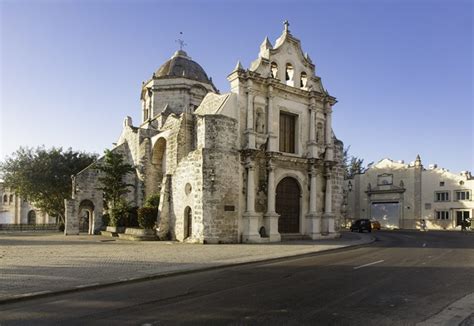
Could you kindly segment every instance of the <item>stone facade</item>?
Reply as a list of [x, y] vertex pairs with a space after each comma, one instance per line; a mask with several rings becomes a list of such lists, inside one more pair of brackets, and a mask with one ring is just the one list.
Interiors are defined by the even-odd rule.
[[37, 208], [31, 203], [18, 196], [7, 188], [5, 188], [3, 182], [0, 182], [0, 224], [29, 224], [33, 225], [38, 224], [56, 224], [56, 218], [50, 216]]
[[463, 172], [459, 174], [452, 173], [445, 169], [439, 168], [434, 164], [425, 169], [419, 156], [414, 162], [407, 164], [401, 161], [397, 162], [388, 159], [384, 159], [367, 169], [364, 173], [356, 175], [353, 179], [346, 180], [346, 192], [348, 196], [348, 203], [347, 214], [351, 219], [362, 218], [374, 218], [380, 221], [383, 227], [389, 228], [420, 229], [421, 220], [425, 220], [428, 229], [460, 229], [460, 221], [464, 219], [471, 219], [474, 213], [474, 202], [471, 197], [474, 190], [474, 179], [469, 172]]
[[[245, 70], [239, 62], [228, 77], [231, 93], [220, 94], [202, 68], [183, 51], [178, 51], [141, 86], [142, 122], [138, 127], [133, 126], [130, 117], [125, 118], [123, 131], [114, 150], [122, 152], [129, 163], [135, 165], [136, 173], [129, 176], [129, 182], [135, 185], [128, 199], [135, 206], [142, 206], [145, 197], [160, 192], [160, 203], [157, 223], [159, 236], [184, 241], [203, 243], [223, 243], [280, 241], [283, 236], [300, 236], [314, 239], [337, 236], [342, 204], [343, 172], [342, 159], [343, 145], [332, 132], [332, 108], [336, 101], [324, 88], [309, 56], [302, 52], [300, 41], [293, 36], [287, 26], [273, 48], [267, 37], [262, 44], [258, 58]], [[66, 203], [66, 234], [77, 234], [80, 211], [87, 211], [92, 220], [90, 233], [96, 232], [101, 228], [102, 196], [97, 189], [97, 173], [93, 165], [74, 176], [73, 199]]]

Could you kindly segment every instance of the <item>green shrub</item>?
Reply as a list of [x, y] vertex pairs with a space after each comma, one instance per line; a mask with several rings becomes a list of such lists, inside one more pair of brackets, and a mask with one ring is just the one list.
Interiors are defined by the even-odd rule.
[[110, 221], [110, 215], [107, 213], [106, 213], [102, 215], [102, 226], [105, 227], [109, 225]]
[[158, 208], [160, 200], [160, 195], [159, 193], [155, 193], [150, 195], [145, 199], [144, 207]]
[[109, 226], [118, 227], [124, 227], [129, 217], [129, 210], [130, 208], [128, 204], [125, 200], [119, 200], [110, 210], [110, 217]]
[[138, 223], [141, 228], [148, 229], [152, 229], [155, 225], [155, 224], [157, 217], [157, 209], [152, 207], [143, 207], [138, 209]]

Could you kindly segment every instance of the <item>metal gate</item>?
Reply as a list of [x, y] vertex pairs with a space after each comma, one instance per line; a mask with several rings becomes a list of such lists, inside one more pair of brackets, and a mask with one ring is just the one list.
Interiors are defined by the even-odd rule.
[[297, 181], [293, 178], [287, 177], [282, 179], [278, 185], [276, 191], [276, 212], [280, 215], [278, 225], [278, 231], [281, 233], [299, 233], [300, 231], [299, 219], [300, 213], [300, 190]]

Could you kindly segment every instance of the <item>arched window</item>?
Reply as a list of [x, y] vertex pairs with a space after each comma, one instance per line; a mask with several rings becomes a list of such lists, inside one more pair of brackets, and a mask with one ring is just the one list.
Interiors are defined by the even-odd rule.
[[300, 88], [306, 88], [307, 86], [307, 76], [306, 72], [301, 72], [300, 79]]
[[149, 118], [149, 110], [147, 106], [146, 100], [144, 98], [142, 101], [143, 117], [143, 122], [147, 121]]
[[11, 204], [13, 201], [13, 194], [10, 194], [9, 201]]
[[277, 63], [273, 62], [271, 64], [271, 74], [273, 78], [278, 78], [278, 67]]
[[294, 70], [292, 64], [288, 63], [286, 65], [285, 78], [286, 84], [290, 86], [294, 86], [294, 78], [293, 80], [294, 74]]
[[184, 232], [184, 239], [188, 238], [192, 238], [192, 223], [193, 225], [192, 216], [192, 211], [190, 207], [189, 206], [185, 208], [184, 215], [184, 223], [185, 227]]
[[7, 204], [8, 200], [8, 197], [6, 193], [3, 197], [3, 200], [4, 204]]
[[36, 224], [36, 212], [33, 210], [32, 210], [28, 212], [27, 219], [27, 223], [30, 224]]

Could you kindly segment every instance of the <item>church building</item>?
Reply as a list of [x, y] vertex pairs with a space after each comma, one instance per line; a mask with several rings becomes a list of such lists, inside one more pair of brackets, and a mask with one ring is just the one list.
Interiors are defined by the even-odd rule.
[[[141, 89], [141, 122], [135, 127], [130, 117], [125, 118], [122, 132], [113, 151], [122, 153], [127, 162], [134, 166], [136, 173], [128, 176], [127, 182], [134, 185], [127, 198], [133, 206], [141, 206], [147, 196], [159, 192], [158, 233], [167, 234], [174, 240], [201, 243], [275, 242], [292, 238], [319, 239], [337, 237], [343, 197], [343, 143], [335, 137], [332, 127], [332, 114], [336, 99], [327, 92], [316, 73], [315, 66], [308, 54], [302, 51], [300, 41], [289, 32], [289, 24], [285, 21], [284, 30], [273, 46], [266, 37], [260, 47], [257, 59], [245, 70], [239, 62], [227, 77], [230, 84], [230, 93], [220, 94], [202, 67], [183, 50], [179, 50], [144, 82]], [[72, 199], [66, 201], [66, 216], [65, 235], [78, 234], [81, 218], [89, 218], [91, 235], [102, 228], [103, 196], [98, 189], [98, 172], [95, 163], [73, 177]]]

